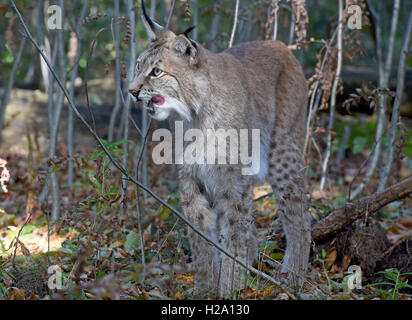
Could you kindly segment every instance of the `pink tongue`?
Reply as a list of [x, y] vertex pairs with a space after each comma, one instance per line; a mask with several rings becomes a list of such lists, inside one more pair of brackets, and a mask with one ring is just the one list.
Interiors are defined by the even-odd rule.
[[152, 97], [153, 104], [154, 102], [156, 105], [160, 105], [159, 106], [164, 104], [165, 102], [164, 96], [163, 98], [161, 95], [156, 95]]

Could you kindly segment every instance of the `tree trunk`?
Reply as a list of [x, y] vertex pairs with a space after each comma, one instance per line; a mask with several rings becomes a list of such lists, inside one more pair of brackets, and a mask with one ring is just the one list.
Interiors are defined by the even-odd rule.
[[[62, 90], [58, 90], [57, 93], [56, 103], [54, 105], [54, 109], [52, 115], [52, 123], [50, 131], [49, 154], [48, 153], [49, 159], [51, 159], [56, 156], [56, 151], [58, 139], [58, 135], [60, 124], [61, 115], [63, 107], [64, 101], [64, 94]], [[52, 212], [51, 216], [53, 221], [57, 221], [59, 217], [60, 213], [60, 195], [59, 184], [56, 170], [52, 170], [50, 174], [50, 182], [52, 202]], [[67, 76], [66, 67], [66, 63], [64, 45], [64, 34], [62, 30], [58, 32], [57, 37], [58, 55], [60, 71], [60, 76], [62, 81], [65, 85]], [[64, 0], [60, 0], [59, 5], [61, 6], [63, 19], [64, 21]]]
[[19, 65], [21, 60], [22, 54], [24, 50], [26, 39], [25, 37], [22, 37], [17, 55], [15, 60], [13, 66], [9, 79], [8, 86], [0, 102], [0, 144], [2, 141], [2, 131], [5, 117], [5, 113], [7, 106], [9, 102], [10, 94], [14, 84], [14, 81], [17, 71]]
[[115, 72], [116, 72], [115, 78], [116, 76], [115, 102], [113, 110], [110, 118], [108, 136], [108, 141], [113, 142], [114, 133], [114, 129], [116, 124], [116, 120], [121, 106], [121, 99], [120, 95], [121, 85], [120, 49], [120, 38], [119, 15], [119, 0], [115, 0], [114, 28], [114, 40], [116, 56], [115, 61], [116, 68]]
[[[84, 0], [83, 7], [76, 28], [77, 47], [76, 49], [75, 64], [72, 71], [70, 81], [70, 95], [72, 100], [74, 100], [75, 88], [75, 82], [78, 72], [80, 53], [81, 55], [81, 34], [82, 32], [81, 23], [86, 13], [87, 8], [88, 4], [88, 0]], [[74, 165], [72, 160], [73, 158], [73, 154], [74, 122], [74, 116], [73, 111], [69, 106], [68, 111], [68, 116], [67, 139], [67, 143], [69, 159], [68, 166], [68, 171], [67, 182], [70, 190], [73, 186]]]

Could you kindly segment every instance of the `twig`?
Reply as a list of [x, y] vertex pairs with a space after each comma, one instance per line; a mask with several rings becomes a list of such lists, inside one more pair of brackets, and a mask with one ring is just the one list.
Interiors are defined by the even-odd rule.
[[290, 26], [289, 35], [288, 45], [293, 45], [294, 39], [295, 30], [296, 20], [296, 14], [294, 9], [292, 8], [290, 8], [291, 14], [291, 22]]
[[[360, 186], [355, 190], [355, 194], [352, 198], [352, 196], [351, 192], [353, 184], [359, 175], [362, 170], [366, 165], [370, 159], [374, 152], [377, 146], [384, 136], [384, 134], [382, 134], [380, 138], [375, 143], [370, 153], [366, 159], [362, 163], [354, 177], [349, 184], [348, 188], [347, 197], [347, 201], [351, 201], [352, 199], [357, 197], [359, 194]], [[363, 186], [362, 189], [363, 191]]]
[[88, 57], [86, 62], [86, 66], [84, 84], [86, 99], [87, 106], [90, 116], [91, 117], [94, 130], [95, 131], [97, 132], [95, 120], [93, 112], [90, 106], [89, 100], [88, 87], [88, 73], [89, 69], [90, 61], [93, 55], [95, 45], [97, 41], [99, 35], [104, 31], [110, 29], [107, 27], [103, 28], [101, 28], [96, 34], [90, 46]]
[[168, 28], [170, 24], [171, 19], [174, 11], [176, 0], [173, 0], [169, 14], [166, 25], [165, 27]]
[[255, 202], [259, 201], [267, 197], [270, 197], [274, 195], [274, 194], [275, 193], [272, 192], [268, 193], [255, 199], [252, 200]]
[[[310, 102], [309, 107], [309, 113], [307, 118], [306, 133], [304, 148], [304, 154], [306, 154], [307, 147], [309, 140], [310, 127], [313, 117], [316, 113], [318, 104], [321, 96], [321, 92], [317, 93], [318, 88], [321, 80], [322, 79], [318, 78], [315, 83]], [[326, 50], [319, 70], [320, 74], [322, 74], [327, 61], [330, 58], [331, 46], [335, 40], [339, 27], [338, 25], [328, 44], [325, 40], [324, 43]]]
[[[143, 270], [143, 276], [142, 274], [143, 282], [146, 274], [146, 267], [144, 247], [144, 243], [143, 232], [141, 223], [142, 217], [140, 202], [139, 189], [137, 185], [135, 185], [136, 208], [137, 214], [137, 221], [139, 237], [141, 246], [141, 250]], [[151, 123], [151, 119], [150, 118], [149, 123], [147, 130], [142, 138], [142, 142], [140, 148], [138, 158], [136, 163], [135, 172], [135, 180], [138, 181], [138, 175], [140, 163], [143, 155]]]
[[332, 143], [332, 137], [331, 133], [334, 127], [334, 123], [336, 103], [336, 99], [337, 91], [341, 75], [342, 68], [343, 52], [343, 10], [344, 12], [343, 4], [343, 0], [339, 0], [339, 16], [337, 42], [338, 55], [337, 68], [333, 84], [331, 95], [330, 110], [328, 131], [326, 155], [325, 156], [322, 168], [322, 176], [320, 184], [320, 190], [323, 191], [327, 176], [329, 159], [331, 155]]
[[33, 210], [31, 210], [29, 216], [24, 223], [20, 229], [15, 239], [15, 247], [13, 255], [12, 262], [13, 268], [15, 268], [15, 261], [16, 253], [19, 241], [19, 238], [21, 233], [23, 229], [26, 225], [31, 219], [33, 214]]
[[231, 35], [228, 48], [229, 47], [230, 49], [233, 45], [234, 40], [236, 32], [238, 20], [239, 2], [239, 0], [236, 0], [236, 5], [235, 7], [234, 20]]
[[278, 1], [274, 1], [274, 6], [275, 6], [273, 10], [274, 10], [274, 14], [273, 29], [273, 40], [277, 40], [278, 30], [278, 19], [279, 5], [279, 1], [277, 0]]

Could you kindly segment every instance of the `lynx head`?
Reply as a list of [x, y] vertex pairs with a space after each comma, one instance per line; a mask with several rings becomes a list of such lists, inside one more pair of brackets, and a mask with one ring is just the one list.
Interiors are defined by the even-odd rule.
[[150, 116], [157, 120], [166, 120], [173, 112], [182, 118], [190, 121], [198, 111], [200, 98], [199, 93], [202, 89], [199, 85], [199, 75], [202, 64], [202, 49], [199, 44], [188, 38], [189, 32], [193, 30], [193, 26], [182, 34], [178, 35], [154, 22], [148, 16], [146, 12], [143, 0], [142, 3], [143, 14], [142, 18], [151, 42], [149, 46], [138, 58], [135, 73], [135, 77], [130, 86], [129, 91], [136, 101], [142, 101], [144, 107], [148, 109]]

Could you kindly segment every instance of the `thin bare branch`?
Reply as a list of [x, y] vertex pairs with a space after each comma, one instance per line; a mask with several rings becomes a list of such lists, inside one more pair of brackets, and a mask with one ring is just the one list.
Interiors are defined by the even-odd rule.
[[166, 25], [166, 28], [168, 28], [170, 24], [171, 19], [173, 15], [174, 10], [176, 2], [176, 0], [173, 0], [172, 3], [168, 18]]
[[236, 32], [238, 21], [239, 4], [239, 0], [236, 0], [235, 11], [234, 16], [234, 20], [231, 35], [228, 48], [229, 47], [230, 49], [233, 45]]

